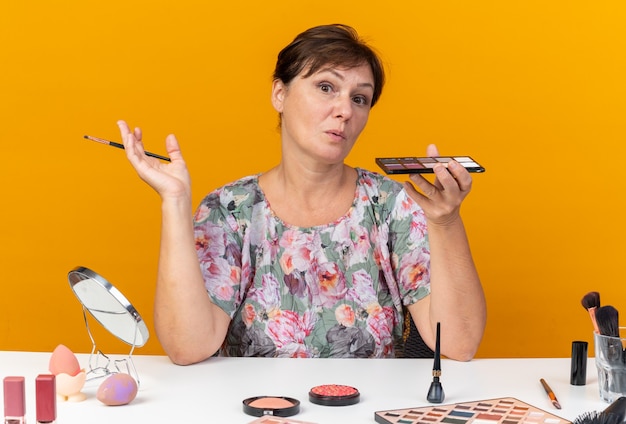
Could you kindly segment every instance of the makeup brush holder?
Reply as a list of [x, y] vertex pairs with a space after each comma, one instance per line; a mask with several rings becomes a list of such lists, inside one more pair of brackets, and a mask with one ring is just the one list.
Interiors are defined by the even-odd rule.
[[598, 374], [598, 381], [600, 398], [606, 402], [611, 403], [622, 396], [626, 396], [626, 327], [620, 327], [620, 337], [610, 337], [594, 333], [594, 339], [595, 361]]

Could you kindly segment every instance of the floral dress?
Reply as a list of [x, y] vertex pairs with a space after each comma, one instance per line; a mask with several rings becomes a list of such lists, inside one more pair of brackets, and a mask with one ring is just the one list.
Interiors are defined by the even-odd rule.
[[204, 197], [194, 216], [195, 243], [206, 288], [213, 302], [229, 314], [232, 320], [220, 354], [227, 356], [305, 357], [394, 357], [394, 340], [401, 336], [403, 327], [402, 306], [412, 304], [430, 293], [430, 257], [425, 218], [421, 209], [407, 194], [401, 184], [379, 174], [357, 168], [358, 178], [353, 204], [346, 214], [330, 224], [306, 228], [289, 225], [274, 214], [258, 183], [258, 175], [246, 177], [218, 189]]

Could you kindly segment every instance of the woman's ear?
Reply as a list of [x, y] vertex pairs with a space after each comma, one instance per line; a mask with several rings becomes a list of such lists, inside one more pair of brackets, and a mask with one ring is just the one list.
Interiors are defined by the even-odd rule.
[[283, 109], [284, 98], [286, 93], [287, 88], [285, 84], [279, 79], [275, 79], [273, 82], [272, 87], [271, 101], [273, 106], [277, 112], [282, 113]]

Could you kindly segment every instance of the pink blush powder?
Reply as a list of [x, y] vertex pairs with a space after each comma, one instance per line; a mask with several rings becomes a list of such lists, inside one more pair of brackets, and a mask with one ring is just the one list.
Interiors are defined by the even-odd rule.
[[299, 413], [300, 409], [300, 401], [289, 397], [269, 396], [259, 396], [257, 397], [248, 398], [243, 401], [243, 410], [246, 414], [259, 417], [266, 415], [270, 415], [284, 417], [288, 417]]
[[350, 396], [354, 395], [359, 392], [353, 387], [341, 385], [329, 384], [331, 385], [323, 385], [317, 386], [311, 389], [311, 393], [312, 392], [317, 395], [330, 397], [337, 396]]
[[288, 408], [294, 406], [293, 403], [285, 399], [278, 397], [264, 397], [257, 399], [250, 403], [249, 406], [257, 408], [268, 409], [275, 409]]
[[327, 385], [320, 385], [312, 388], [309, 393], [309, 401], [315, 404], [329, 406], [346, 406], [358, 403], [360, 399], [360, 393], [356, 388], [349, 386], [333, 384]]

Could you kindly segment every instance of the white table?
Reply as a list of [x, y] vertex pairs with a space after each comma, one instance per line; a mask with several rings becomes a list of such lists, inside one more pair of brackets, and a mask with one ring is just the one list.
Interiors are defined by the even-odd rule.
[[[86, 423], [248, 423], [256, 418], [243, 413], [242, 402], [245, 398], [262, 395], [293, 397], [301, 401], [301, 412], [292, 419], [324, 423], [374, 423], [374, 411], [427, 406], [426, 395], [432, 379], [432, 359], [315, 359], [213, 358], [199, 364], [183, 367], [172, 364], [167, 357], [136, 355], [134, 361], [141, 379], [141, 386], [136, 399], [128, 405], [115, 407], [104, 406], [95, 397], [98, 384], [89, 382], [83, 391], [89, 398], [81, 403], [62, 402], [58, 404], [58, 424]], [[503, 397], [513, 397], [571, 421], [584, 412], [602, 410], [608, 405], [599, 399], [594, 358], [589, 358], [587, 370], [587, 386], [573, 386], [569, 384], [570, 358], [551, 359], [478, 359], [465, 363], [443, 359], [441, 380], [446, 397], [443, 404]], [[27, 422], [35, 422], [34, 380], [39, 373], [48, 373], [49, 353], [0, 351], [0, 378], [11, 375], [26, 377]], [[356, 387], [361, 393], [361, 403], [344, 407], [330, 407], [311, 404], [308, 399], [309, 388], [321, 384], [343, 384]], [[550, 384], [563, 408], [559, 411], [553, 407], [540, 383], [542, 377]], [[78, 355], [82, 367], [87, 367], [89, 355]], [[124, 357], [112, 355], [110, 359], [120, 359]]]

